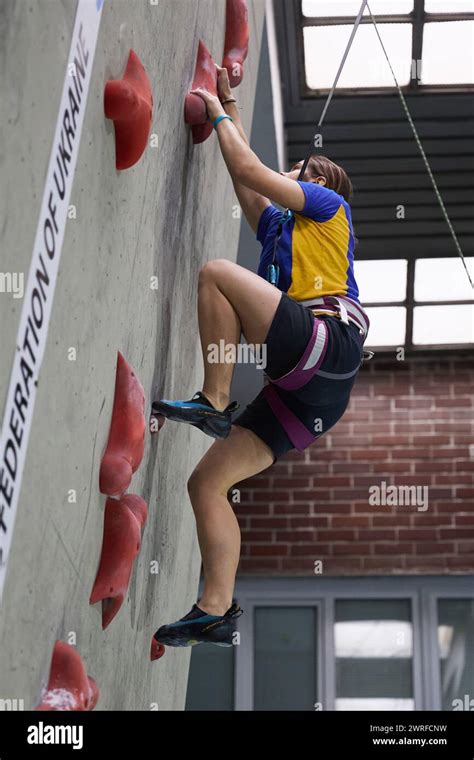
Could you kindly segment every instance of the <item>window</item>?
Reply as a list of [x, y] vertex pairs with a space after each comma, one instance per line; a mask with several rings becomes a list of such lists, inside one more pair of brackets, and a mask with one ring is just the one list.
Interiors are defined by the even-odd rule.
[[230, 648], [203, 645], [192, 648], [186, 710], [296, 710], [300, 711], [387, 710], [472, 710], [474, 706], [474, 596], [472, 576], [407, 576], [400, 577], [287, 577], [237, 578], [235, 596], [245, 613], [238, 621], [240, 645]]
[[409, 600], [337, 600], [335, 621], [336, 691], [335, 710], [414, 710], [412, 667], [413, 647], [413, 637], [411, 617], [411, 604]]
[[[369, 5], [400, 85], [409, 90], [431, 86], [470, 86], [474, 84], [474, 48], [472, 44], [474, 29], [474, 0], [459, 2], [447, 0], [425, 0], [424, 4], [415, 6], [413, 0], [372, 0]], [[304, 55], [305, 91], [309, 93], [327, 90], [331, 87], [361, 4], [359, 0], [301, 0], [300, 17]], [[373, 90], [393, 86], [394, 82], [369, 13], [366, 7], [338, 84], [339, 88]]]
[[470, 599], [444, 599], [438, 601], [438, 638], [442, 700], [442, 710], [471, 710], [474, 703], [474, 601]]
[[[410, 263], [406, 260], [355, 260], [355, 275], [359, 286], [361, 302], [365, 305], [371, 324], [366, 346], [383, 348], [404, 347], [410, 349], [436, 347], [468, 347], [474, 343], [474, 298], [460, 258], [423, 258]], [[470, 273], [474, 270], [474, 256], [465, 260]]]
[[254, 666], [254, 710], [309, 710], [314, 711], [317, 700], [316, 644], [317, 638], [317, 609], [313, 607], [257, 607], [255, 611]]
[[186, 698], [186, 711], [232, 711], [234, 707], [234, 647], [220, 647], [210, 644], [201, 644], [193, 648], [189, 672], [188, 687]]

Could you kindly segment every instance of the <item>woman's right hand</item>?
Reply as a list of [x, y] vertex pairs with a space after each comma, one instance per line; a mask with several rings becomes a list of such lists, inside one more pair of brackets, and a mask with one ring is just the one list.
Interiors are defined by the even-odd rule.
[[228, 99], [233, 97], [232, 90], [229, 81], [228, 73], [226, 68], [220, 67], [216, 65], [217, 70], [218, 74], [218, 79], [217, 86], [219, 98], [221, 102]]

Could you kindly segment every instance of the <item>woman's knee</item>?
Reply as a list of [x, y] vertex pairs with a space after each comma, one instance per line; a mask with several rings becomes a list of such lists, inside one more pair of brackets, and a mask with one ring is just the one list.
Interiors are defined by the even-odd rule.
[[208, 262], [202, 267], [199, 273], [199, 280], [198, 284], [201, 286], [210, 282], [216, 282], [225, 275], [228, 274], [235, 265], [231, 262], [225, 259], [217, 259]]
[[206, 466], [198, 464], [190, 476], [187, 482], [187, 487], [188, 493], [192, 502], [197, 500], [200, 496], [211, 493], [226, 494], [230, 487], [223, 479], [219, 477], [217, 473], [212, 474]]

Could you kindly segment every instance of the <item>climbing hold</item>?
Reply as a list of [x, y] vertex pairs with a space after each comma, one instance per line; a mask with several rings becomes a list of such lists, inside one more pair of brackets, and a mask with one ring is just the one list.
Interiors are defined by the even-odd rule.
[[[206, 105], [202, 98], [197, 95], [188, 93], [185, 99], [184, 114], [185, 122], [190, 125], [195, 126], [200, 126], [200, 129], [192, 129], [194, 143], [203, 142], [211, 133], [213, 128], [211, 124], [206, 123], [208, 119]], [[217, 68], [208, 50], [202, 40], [200, 40], [198, 50], [194, 76], [191, 91], [201, 87], [212, 93], [213, 95], [217, 95]]]
[[101, 463], [99, 482], [101, 493], [111, 496], [121, 496], [127, 489], [130, 484], [133, 474], [139, 466], [143, 456], [146, 421], [144, 415], [145, 397], [143, 388], [131, 367], [119, 351], [117, 365], [114, 401], [110, 431], [107, 447]]
[[226, 13], [226, 31], [224, 47], [224, 55], [222, 65], [227, 70], [231, 87], [235, 87], [239, 85], [243, 78], [243, 63], [247, 57], [249, 41], [248, 8], [246, 0], [227, 0]]
[[152, 119], [153, 100], [150, 81], [142, 64], [135, 52], [131, 49], [123, 78], [119, 80], [110, 80], [106, 83], [104, 93], [104, 106], [105, 116], [114, 121], [116, 148], [116, 169], [121, 170], [129, 168], [139, 160], [145, 149], [151, 127]]
[[150, 660], [153, 661], [160, 659], [165, 653], [165, 645], [162, 644], [156, 641], [155, 637], [152, 637], [150, 657]]
[[166, 421], [164, 415], [156, 413], [152, 413], [150, 420], [150, 433], [155, 434], [159, 433]]
[[211, 134], [213, 130], [213, 125], [207, 122], [205, 124], [191, 125], [191, 130], [193, 137], [193, 144], [198, 144], [204, 142]]
[[124, 600], [128, 587], [134, 561], [139, 552], [141, 544], [141, 532], [147, 517], [147, 504], [141, 497], [131, 494], [127, 494], [119, 500], [108, 498], [106, 504], [105, 511], [102, 549], [100, 563], [90, 598], [90, 605], [102, 601], [102, 629], [106, 628], [118, 612]]
[[49, 679], [47, 687], [43, 689], [41, 702], [36, 709], [40, 711], [89, 711], [94, 708], [98, 700], [99, 692], [95, 681], [87, 673], [79, 653], [74, 647], [58, 639], [54, 646], [50, 669]]

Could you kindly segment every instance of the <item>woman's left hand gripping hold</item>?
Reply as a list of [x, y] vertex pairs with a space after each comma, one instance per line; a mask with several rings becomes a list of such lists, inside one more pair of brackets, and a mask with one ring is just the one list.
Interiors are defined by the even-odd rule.
[[198, 88], [191, 91], [191, 94], [196, 95], [202, 98], [206, 104], [208, 115], [208, 121], [213, 122], [219, 116], [225, 114], [225, 111], [218, 97], [212, 94], [204, 88]]

